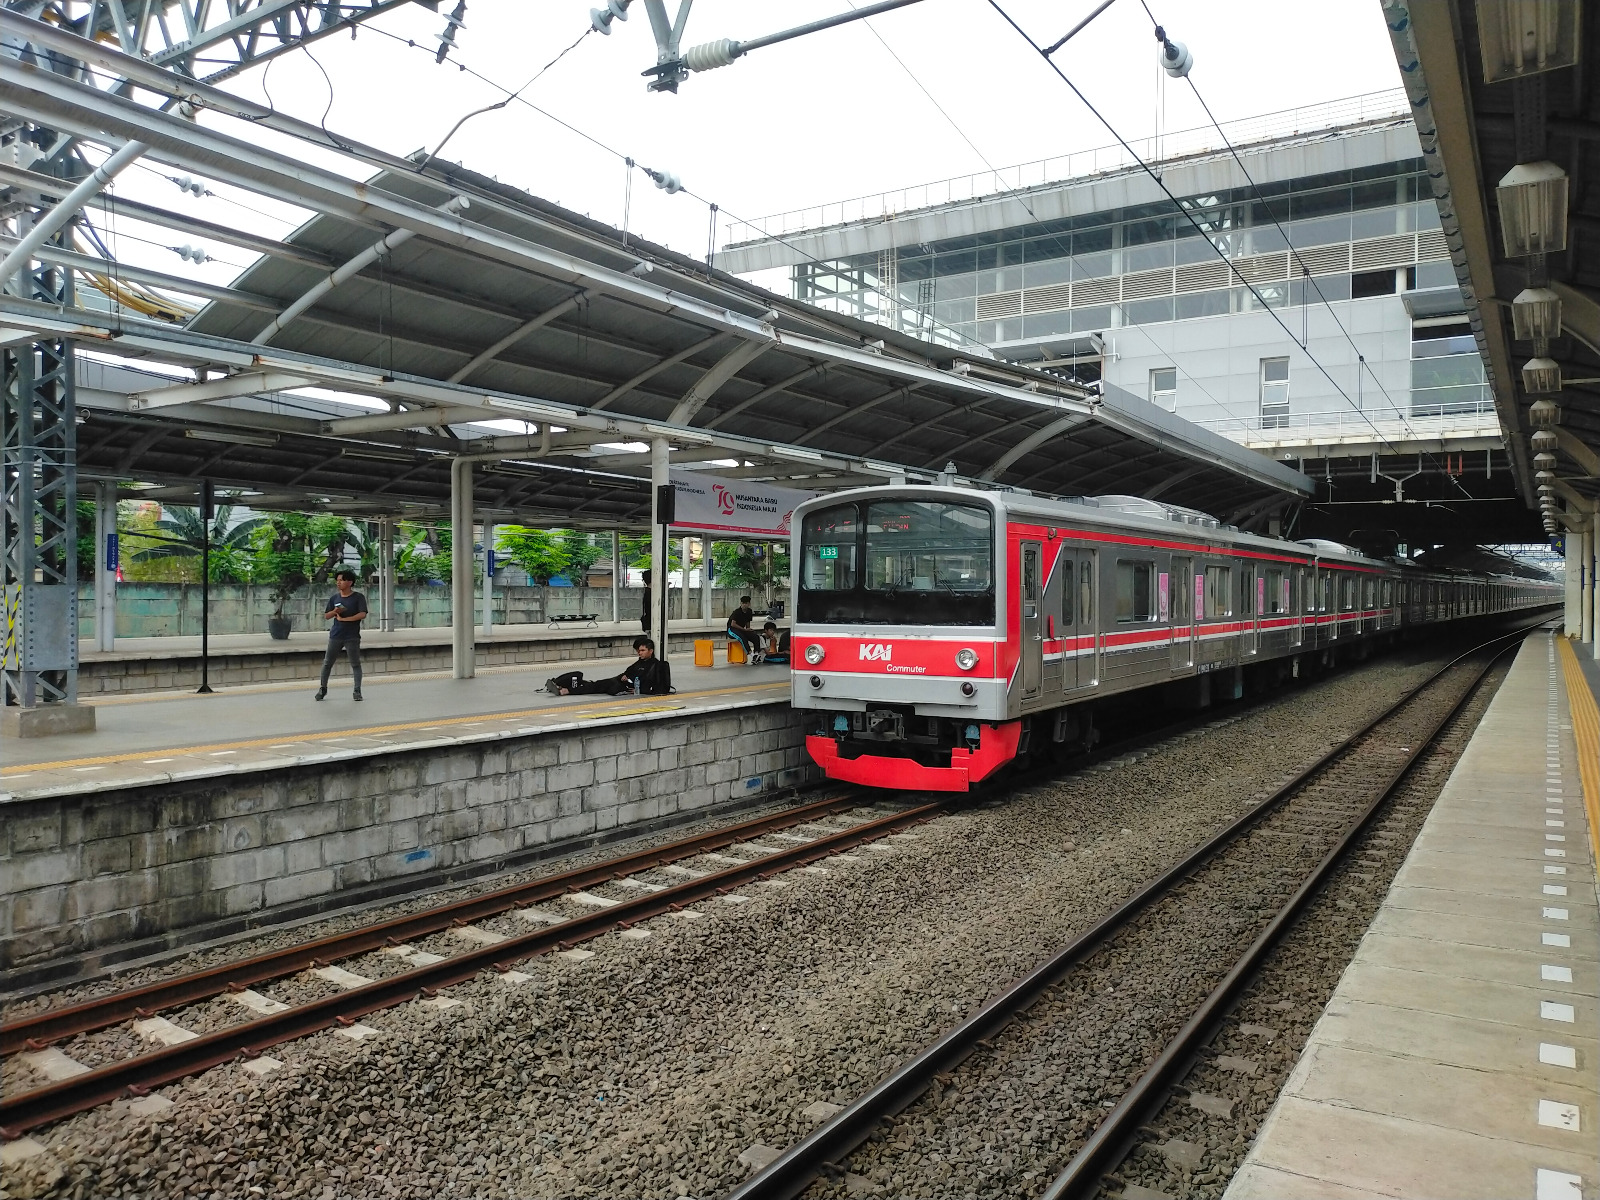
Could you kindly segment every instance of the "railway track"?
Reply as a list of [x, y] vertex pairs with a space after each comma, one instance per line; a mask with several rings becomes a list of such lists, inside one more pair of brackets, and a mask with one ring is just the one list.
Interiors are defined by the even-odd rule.
[[[948, 798], [835, 829], [822, 824], [873, 802], [852, 788], [811, 803], [550, 876], [524, 882], [378, 922], [0, 1024], [0, 1057], [36, 1064], [31, 1074], [63, 1075], [52, 1084], [0, 1095], [0, 1137], [9, 1138], [116, 1099], [143, 1096], [156, 1087], [235, 1059], [256, 1060], [269, 1047], [328, 1028], [357, 1030], [359, 1016], [413, 1000], [448, 1005], [439, 990], [488, 969], [516, 981], [511, 963], [541, 954], [573, 951], [582, 942], [729, 891], [754, 879], [797, 868], [948, 812]], [[1216, 713], [1203, 713], [1134, 733], [1063, 765], [1045, 764], [1023, 774], [1024, 780], [1084, 770], [1215, 721]], [[122, 1031], [134, 1043], [162, 1041], [161, 1049], [133, 1055], [103, 1054], [116, 1060], [88, 1070], [59, 1047], [106, 1031]], [[287, 1004], [254, 989], [280, 981], [286, 987], [296, 979], [319, 978], [326, 994], [309, 1003]], [[186, 1012], [219, 998], [231, 1001], [221, 1027], [195, 1036]], [[474, 922], [516, 914], [541, 927], [517, 938], [481, 929]], [[376, 954], [387, 956], [383, 979], [370, 979], [336, 965]], [[591, 913], [565, 920], [534, 906], [567, 898]], [[437, 945], [439, 934], [466, 940], [470, 950]], [[763, 836], [788, 840], [782, 848], [758, 844]], [[697, 860], [716, 866], [699, 872], [682, 865]], [[743, 865], [724, 851], [741, 856], [753, 850], [759, 855]], [[200, 1017], [201, 1027], [218, 1024], [215, 1012]], [[808, 827], [813, 831], [804, 840], [789, 831]], [[633, 895], [600, 896], [604, 888]]]
[[[1079, 1145], [1068, 1166], [1043, 1192], [1053, 1199], [1115, 1193], [1122, 1181], [1105, 1177], [1126, 1152], [1145, 1137], [1140, 1128], [1167, 1098], [1265, 957], [1391, 796], [1471, 698], [1489, 669], [1526, 634], [1526, 627], [1486, 642], [1442, 667], [1225, 829], [1210, 838], [1021, 979], [1014, 982], [732, 1192], [727, 1200], [798, 1196], [817, 1181], [833, 1192], [839, 1183], [868, 1184], [858, 1171], [912, 1194], [909, 1184], [940, 1186], [927, 1166], [1001, 1105], [995, 1093], [1005, 1091], [1008, 1105], [1039, 1106], [1039, 1078], [1068, 1079], [1095, 1053], [1074, 1038], [1074, 1029], [1091, 1027], [1110, 990], [1129, 979], [1131, 962], [1159, 965], [1145, 977], [1169, 980], [1168, 990], [1190, 1006], [1161, 1027], [1183, 1026], [1169, 1041], [1149, 1042], [1150, 1013], [1172, 999], [1133, 1010], [1146, 1033], [1135, 1054], [1144, 1071], [1120, 1099], [1103, 1099], [1087, 1114], [1083, 1095], [1076, 1096], [1077, 1122], [1055, 1121], [1060, 1153], [1042, 1155], [1055, 1170], [1074, 1142]], [[994, 1191], [1036, 1193], [1045, 1180], [1034, 1171], [1016, 1178], [987, 1177]], [[1091, 1036], [1140, 1042], [1140, 1029], [1099, 1029]], [[1220, 961], [1214, 943], [1220, 939], [1234, 948]]]
[[[63, 1076], [51, 1084], [0, 1097], [0, 1135], [10, 1139], [52, 1121], [127, 1096], [143, 1096], [153, 1088], [241, 1057], [255, 1061], [273, 1046], [328, 1028], [360, 1031], [359, 1017], [419, 998], [442, 1008], [451, 1003], [441, 990], [489, 970], [515, 984], [514, 963], [540, 954], [575, 951], [583, 941], [666, 914], [691, 915], [689, 904], [730, 895], [733, 889], [907, 829], [944, 812], [942, 803], [924, 803], [850, 822], [844, 829], [832, 823], [872, 803], [854, 791], [585, 867], [444, 904], [434, 908], [34, 1015], [0, 1026], [0, 1056], [15, 1056], [41, 1073]], [[162, 1047], [86, 1071], [58, 1045], [131, 1024], [135, 1034]], [[183, 1024], [184, 1010], [220, 998], [234, 1002], [238, 1020], [198, 1037]], [[329, 994], [300, 1004], [286, 1004], [253, 989], [309, 972]], [[397, 971], [382, 978], [366, 978], [335, 964], [377, 954]], [[436, 935], [448, 935], [469, 948], [444, 955], [421, 949], [419, 941]], [[529, 928], [516, 936], [494, 932], [474, 923], [495, 917], [509, 917]], [[583, 915], [550, 912], [535, 905], [563, 899]]]

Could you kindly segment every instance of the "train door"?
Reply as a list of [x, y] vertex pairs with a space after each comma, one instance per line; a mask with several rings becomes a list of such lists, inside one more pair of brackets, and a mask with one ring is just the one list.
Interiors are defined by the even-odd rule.
[[1297, 647], [1303, 645], [1308, 592], [1308, 581], [1305, 567], [1294, 568], [1294, 586], [1290, 595], [1288, 608], [1292, 617], [1293, 645]]
[[1061, 612], [1060, 625], [1055, 634], [1061, 648], [1062, 691], [1069, 692], [1090, 680], [1086, 667], [1080, 673], [1080, 637], [1092, 631], [1081, 619], [1078, 579], [1078, 558], [1075, 552], [1062, 549], [1056, 568], [1060, 578]]
[[1023, 542], [1021, 548], [1022, 579], [1019, 591], [1021, 640], [1019, 646], [1024, 699], [1037, 697], [1042, 689], [1043, 651], [1043, 582], [1041, 572], [1041, 545], [1037, 542]]
[[1193, 589], [1192, 582], [1193, 564], [1190, 558], [1174, 557], [1171, 564], [1170, 593], [1170, 618], [1172, 626], [1172, 635], [1170, 665], [1175, 669], [1194, 666], [1195, 624], [1197, 615], [1193, 603]]
[[1099, 678], [1100, 652], [1099, 622], [1097, 599], [1097, 550], [1083, 550], [1078, 555], [1079, 589], [1077, 618], [1081, 650], [1077, 656], [1077, 681], [1079, 687], [1098, 685]]

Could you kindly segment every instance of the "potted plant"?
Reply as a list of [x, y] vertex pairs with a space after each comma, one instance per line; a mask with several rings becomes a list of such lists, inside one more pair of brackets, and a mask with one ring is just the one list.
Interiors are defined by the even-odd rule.
[[288, 601], [308, 582], [309, 520], [302, 514], [284, 513], [270, 516], [258, 530], [254, 577], [266, 584], [274, 609], [266, 624], [272, 640], [287, 641], [293, 624], [286, 610]]

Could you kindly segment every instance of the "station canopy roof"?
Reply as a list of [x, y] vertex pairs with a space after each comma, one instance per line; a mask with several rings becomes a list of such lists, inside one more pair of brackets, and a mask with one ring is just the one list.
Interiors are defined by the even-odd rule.
[[[952, 349], [804, 305], [465, 169], [387, 155], [57, 30], [27, 27], [33, 40], [95, 62], [147, 89], [236, 119], [197, 123], [47, 71], [13, 72], [0, 82], [0, 108], [105, 145], [136, 138], [159, 163], [299, 206], [312, 215], [281, 242], [244, 229], [196, 229], [262, 255], [229, 286], [199, 289], [205, 307], [177, 324], [83, 303], [65, 310], [9, 296], [0, 298], [5, 327], [73, 339], [91, 355], [80, 382], [79, 475], [185, 488], [206, 477], [255, 507], [310, 505], [360, 515], [448, 512], [451, 457], [475, 457], [475, 509], [496, 519], [597, 528], [648, 521], [649, 439], [666, 438], [674, 464], [811, 491], [936, 477], [952, 463], [956, 477], [1053, 495], [1136, 493], [1248, 524], [1313, 493], [1305, 476], [1124, 393], [1091, 391], [1044, 370], [996, 361], [980, 348]], [[60, 197], [69, 185], [5, 166], [0, 186]], [[257, 124], [315, 144], [314, 156], [262, 147]], [[125, 204], [124, 214], [170, 224], [171, 213]], [[333, 146], [342, 170], [320, 167]]]

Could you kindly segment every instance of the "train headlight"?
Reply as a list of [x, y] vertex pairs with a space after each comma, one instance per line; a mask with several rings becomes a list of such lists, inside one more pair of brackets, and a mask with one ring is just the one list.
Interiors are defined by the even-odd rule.
[[977, 652], [969, 648], [963, 648], [956, 652], [955, 660], [959, 668], [963, 670], [973, 670], [979, 661]]
[[823, 660], [825, 656], [825, 651], [822, 645], [813, 643], [805, 649], [804, 656], [807, 663], [814, 666], [820, 664]]

